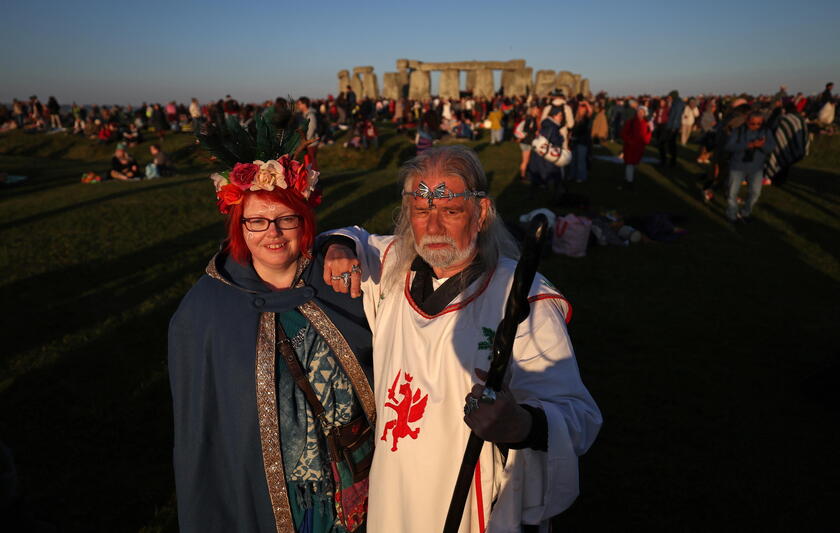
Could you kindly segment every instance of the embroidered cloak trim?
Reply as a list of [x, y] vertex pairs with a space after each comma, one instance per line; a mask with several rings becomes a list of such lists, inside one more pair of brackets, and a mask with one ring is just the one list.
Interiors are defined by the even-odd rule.
[[[256, 405], [265, 474], [277, 533], [295, 533], [287, 489], [281, 447], [277, 409], [275, 365], [276, 356], [275, 329], [275, 313], [269, 311], [260, 313], [259, 327], [256, 346]], [[334, 323], [320, 307], [310, 299], [296, 307], [325, 341], [335, 355], [340, 365], [350, 380], [362, 408], [371, 427], [375, 427], [376, 414], [374, 396], [366, 375], [349, 344]], [[227, 285], [236, 287], [220, 274], [216, 265], [218, 256], [214, 256], [205, 270], [208, 276]], [[309, 265], [309, 261], [301, 258], [298, 265], [295, 288], [306, 286], [300, 275]]]

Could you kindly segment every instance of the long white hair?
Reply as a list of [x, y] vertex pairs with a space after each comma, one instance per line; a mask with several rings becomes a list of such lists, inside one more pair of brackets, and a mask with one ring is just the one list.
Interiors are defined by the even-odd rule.
[[[467, 190], [488, 192], [488, 181], [477, 155], [473, 150], [461, 145], [453, 145], [430, 148], [401, 166], [398, 175], [401, 191], [410, 192], [414, 178], [432, 175], [460, 177], [464, 182]], [[411, 264], [417, 256], [414, 237], [410, 221], [411, 208], [414, 200], [413, 196], [403, 195], [400, 209], [395, 218], [395, 242], [388, 256], [384, 268], [382, 284], [386, 291], [399, 290]], [[488, 271], [492, 270], [501, 256], [519, 259], [519, 249], [516, 242], [497, 215], [495, 205], [490, 198], [485, 219], [478, 233], [476, 242], [477, 252]], [[480, 212], [480, 198], [468, 197], [468, 201], [474, 202], [472, 216], [477, 217]]]

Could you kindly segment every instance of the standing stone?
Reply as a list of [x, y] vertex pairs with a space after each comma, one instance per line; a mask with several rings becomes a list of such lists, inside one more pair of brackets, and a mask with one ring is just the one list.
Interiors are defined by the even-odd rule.
[[357, 100], [361, 100], [363, 93], [363, 83], [361, 79], [360, 74], [355, 73], [350, 80], [350, 84], [353, 91], [356, 95]]
[[476, 70], [468, 70], [466, 76], [466, 86], [465, 90], [468, 92], [473, 93], [475, 89], [476, 74]]
[[540, 97], [549, 95], [554, 89], [556, 84], [555, 73], [553, 70], [540, 70], [536, 72], [535, 94]]
[[422, 100], [430, 98], [431, 72], [415, 70], [411, 72], [410, 76], [409, 91], [409, 99], [416, 100]]
[[531, 84], [531, 77], [532, 69], [528, 68], [510, 71], [508, 88], [505, 89], [505, 96], [523, 96], [527, 95]]
[[524, 77], [524, 80], [526, 88], [526, 94], [533, 94], [534, 90], [533, 69], [532, 67], [526, 67], [519, 70], [520, 76]]
[[370, 84], [370, 79], [366, 80], [368, 74], [373, 73], [374, 68], [371, 66], [357, 66], [353, 68], [353, 81], [350, 82], [359, 100], [365, 97], [368, 97], [368, 91], [366, 87], [366, 81]]
[[574, 78], [574, 81], [572, 85], [573, 90], [573, 94], [569, 95], [571, 97], [575, 96], [580, 93], [581, 78], [582, 78], [580, 74], [573, 74]]
[[574, 74], [568, 71], [560, 71], [557, 75], [555, 88], [563, 93], [566, 98], [571, 98], [577, 93], [574, 93], [576, 87]]
[[513, 85], [514, 81], [514, 70], [502, 70], [501, 77], [501, 84], [503, 92], [506, 97], [514, 96], [515, 94]]
[[348, 70], [342, 70], [338, 72], [338, 78], [339, 94], [345, 91], [348, 85], [351, 85], [350, 81], [349, 72]]
[[373, 99], [377, 99], [379, 95], [377, 77], [375, 73], [371, 72], [366, 72], [362, 74], [364, 97]]
[[401, 97], [399, 79], [399, 73], [393, 72], [388, 72], [383, 74], [383, 87], [382, 94], [384, 98], [397, 100]]
[[398, 89], [399, 94], [398, 98], [407, 98], [408, 95], [410, 75], [408, 70], [404, 70], [397, 73]]
[[441, 98], [456, 99], [460, 97], [460, 74], [459, 70], [450, 69], [441, 71], [439, 94]]
[[405, 59], [399, 59], [397, 60], [396, 61], [396, 67], [398, 71], [404, 71], [408, 69], [409, 67], [409, 60]]
[[582, 93], [586, 98], [590, 98], [591, 96], [590, 84], [588, 78], [584, 78], [581, 80], [580, 89], [580, 93]]
[[486, 69], [479, 69], [475, 71], [475, 77], [474, 96], [477, 97], [492, 98], [494, 94], [493, 74], [492, 70]]

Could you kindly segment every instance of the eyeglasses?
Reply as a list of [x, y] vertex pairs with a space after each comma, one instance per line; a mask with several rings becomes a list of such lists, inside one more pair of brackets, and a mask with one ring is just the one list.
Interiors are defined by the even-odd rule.
[[260, 232], [268, 230], [270, 225], [273, 223], [278, 231], [295, 229], [300, 226], [302, 218], [300, 215], [286, 215], [272, 219], [268, 219], [263, 217], [245, 218], [241, 218], [241, 223], [244, 224], [247, 230], [255, 232]]

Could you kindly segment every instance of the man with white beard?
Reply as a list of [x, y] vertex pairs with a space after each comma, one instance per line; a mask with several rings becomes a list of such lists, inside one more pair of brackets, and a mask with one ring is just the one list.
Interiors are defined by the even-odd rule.
[[[517, 532], [527, 528], [546, 530], [550, 518], [566, 509], [578, 495], [577, 458], [593, 443], [602, 422], [598, 407], [582, 383], [565, 325], [572, 312], [564, 297], [538, 273], [529, 293], [530, 316], [519, 325], [505, 385], [493, 402], [481, 397], [492, 344], [512, 281], [519, 249], [496, 215], [485, 175], [475, 152], [459, 145], [429, 149], [400, 168], [403, 203], [394, 236], [371, 235], [357, 226], [331, 232], [325, 263], [325, 281], [338, 291], [364, 297], [365, 312], [373, 332], [377, 445], [371, 471], [367, 530], [372, 533], [441, 531], [470, 430], [493, 445], [482, 448], [461, 523], [460, 532]], [[464, 416], [464, 394], [480, 399], [478, 408]]]

